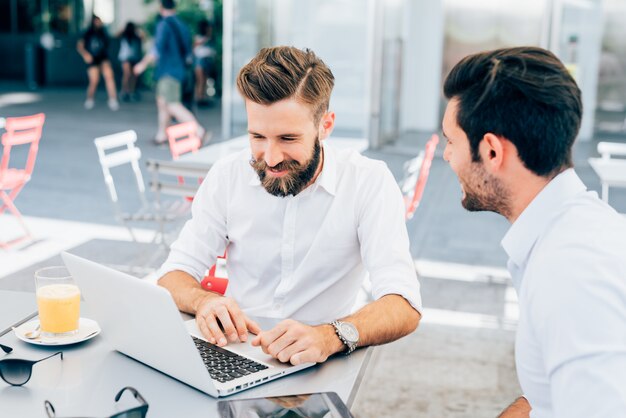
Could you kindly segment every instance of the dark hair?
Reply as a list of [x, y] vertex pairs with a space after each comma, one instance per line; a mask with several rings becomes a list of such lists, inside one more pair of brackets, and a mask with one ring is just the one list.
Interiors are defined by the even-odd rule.
[[172, 10], [176, 8], [176, 5], [174, 0], [161, 0], [161, 4], [162, 8], [168, 10]]
[[129, 41], [135, 39], [135, 38], [139, 39], [139, 37], [137, 34], [136, 29], [136, 25], [131, 21], [129, 21], [126, 25], [121, 35], [121, 37]]
[[207, 30], [211, 27], [209, 20], [203, 19], [198, 22], [197, 30], [199, 35], [206, 35]]
[[[87, 29], [87, 33], [92, 34], [96, 33], [97, 32], [103, 32], [104, 30], [103, 23], [101, 19], [101, 18], [96, 15], [92, 15], [90, 21], [89, 25]], [[96, 20], [100, 21], [101, 25], [99, 28], [98, 27], [97, 29], [95, 24]]]
[[572, 146], [579, 131], [582, 113], [581, 93], [574, 79], [555, 55], [548, 51], [537, 47], [515, 47], [483, 52], [465, 57], [451, 71], [444, 83], [444, 94], [449, 99], [458, 98], [457, 123], [468, 136], [473, 161], [480, 161], [479, 144], [486, 133], [492, 133], [513, 142], [524, 166], [539, 176], [553, 177], [564, 168], [572, 166]]
[[322, 60], [317, 57], [314, 52], [308, 49], [301, 50], [294, 47], [281, 46], [270, 48], [264, 48], [247, 64], [240, 71], [237, 78], [237, 86], [242, 96], [256, 103], [267, 105], [292, 97], [298, 101], [312, 106], [314, 123], [318, 123], [322, 115], [328, 110], [331, 93], [334, 86], [334, 77], [331, 71]]

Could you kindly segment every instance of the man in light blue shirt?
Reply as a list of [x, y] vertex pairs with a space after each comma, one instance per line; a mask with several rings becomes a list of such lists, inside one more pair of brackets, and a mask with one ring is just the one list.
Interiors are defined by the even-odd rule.
[[493, 211], [506, 217], [513, 224], [501, 243], [509, 256], [508, 264], [519, 299], [520, 313], [516, 341], [516, 362], [518, 377], [524, 394], [501, 414], [503, 418], [526, 417], [541, 418], [626, 417], [626, 220], [598, 198], [596, 193], [588, 191], [573, 169], [572, 146], [579, 130], [582, 113], [580, 90], [561, 62], [550, 52], [533, 46], [490, 51], [466, 57], [454, 67], [444, 83], [444, 93], [450, 100], [443, 121], [444, 134], [448, 139], [444, 156], [459, 178], [463, 192], [462, 205], [470, 211]]

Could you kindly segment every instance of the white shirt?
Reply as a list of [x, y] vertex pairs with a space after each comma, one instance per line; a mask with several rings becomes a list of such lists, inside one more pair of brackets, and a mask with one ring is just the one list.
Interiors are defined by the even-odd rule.
[[520, 313], [516, 342], [516, 366], [521, 387], [532, 408], [531, 418], [557, 418], [626, 417], [626, 220], [598, 198], [596, 193], [588, 191], [573, 169], [568, 169], [553, 179], [534, 199], [512, 226], [501, 243], [510, 257], [508, 264], [519, 299]]
[[369, 273], [374, 299], [389, 294], [401, 294], [416, 310], [421, 310], [419, 284], [409, 248], [409, 242], [404, 219], [404, 206], [399, 188], [384, 162], [369, 159], [351, 150], [338, 150], [325, 144], [322, 171], [314, 183], [295, 196], [279, 197], [267, 193], [249, 162], [251, 151], [245, 150], [218, 161], [212, 168], [197, 192], [192, 207], [192, 219], [186, 223], [177, 241], [172, 245], [170, 255], [159, 272], [161, 276], [169, 271], [182, 270], [199, 280], [228, 244], [227, 267], [229, 282], [226, 295], [232, 297], [248, 315], [316, 322], [328, 322], [351, 313], [365, 275]]

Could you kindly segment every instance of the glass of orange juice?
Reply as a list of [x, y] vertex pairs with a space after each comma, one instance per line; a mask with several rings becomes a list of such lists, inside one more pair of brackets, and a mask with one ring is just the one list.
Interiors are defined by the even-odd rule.
[[79, 327], [80, 307], [80, 291], [69, 272], [65, 267], [46, 267], [35, 271], [36, 293], [40, 324], [42, 335], [55, 337], [60, 336], [72, 335], [77, 332]]

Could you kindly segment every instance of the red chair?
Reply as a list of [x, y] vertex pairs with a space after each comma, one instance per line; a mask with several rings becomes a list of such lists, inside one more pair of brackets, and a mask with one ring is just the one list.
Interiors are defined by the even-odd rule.
[[[45, 114], [41, 113], [32, 116], [7, 118], [5, 126], [6, 131], [2, 136], [3, 153], [0, 165], [0, 198], [2, 202], [0, 209], [0, 215], [7, 209], [14, 215], [24, 230], [25, 235], [6, 242], [0, 242], [0, 248], [7, 248], [21, 241], [33, 238], [24, 221], [21, 214], [13, 202], [24, 186], [31, 178], [38, 150], [38, 145], [40, 140], [45, 119]], [[21, 145], [30, 145], [26, 162], [24, 168], [9, 168], [10, 156], [12, 148]]]
[[196, 122], [190, 121], [171, 126], [166, 129], [170, 150], [174, 160], [178, 160], [179, 156], [191, 152], [197, 152], [202, 144], [201, 139], [198, 135], [198, 126]]
[[[434, 133], [426, 144], [424, 151], [420, 153], [417, 157], [409, 162], [406, 169], [407, 173], [403, 182], [402, 187], [405, 203], [405, 219], [410, 221], [420, 203], [428, 178], [430, 169], [437, 145], [439, 141], [439, 136]], [[419, 171], [416, 169], [419, 165]]]
[[[166, 129], [169, 145], [173, 160], [177, 160], [181, 155], [192, 152], [196, 153], [202, 144], [202, 140], [198, 135], [198, 126], [196, 122], [190, 121], [171, 126]], [[184, 184], [184, 178], [179, 176], [178, 179], [179, 184]], [[193, 196], [189, 196], [185, 199], [192, 202]], [[202, 183], [202, 178], [200, 178], [198, 183]]]
[[220, 277], [216, 275], [217, 266], [220, 265], [220, 267], [225, 267], [226, 260], [227, 256], [227, 249], [222, 256], [218, 256], [216, 263], [209, 270], [207, 274], [203, 279], [201, 283], [202, 288], [208, 291], [211, 291], [219, 294], [224, 295], [225, 293], [229, 282], [228, 277]]

